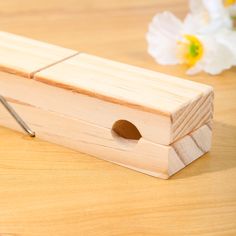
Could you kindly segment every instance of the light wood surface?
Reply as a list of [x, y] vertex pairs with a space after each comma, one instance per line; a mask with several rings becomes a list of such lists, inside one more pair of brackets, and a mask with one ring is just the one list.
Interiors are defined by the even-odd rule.
[[[34, 79], [54, 86], [87, 95], [93, 98], [97, 98], [110, 103], [117, 104], [136, 112], [137, 120], [135, 123], [139, 129], [142, 123], [146, 130], [149, 128], [149, 135], [145, 133], [143, 137], [156, 142], [167, 145], [178, 139], [183, 137], [190, 132], [198, 128], [208, 122], [212, 119], [213, 103], [213, 92], [211, 87], [202, 84], [180, 79], [175, 77], [151, 71], [110, 60], [87, 54], [81, 53], [51, 67], [49, 67], [35, 74]], [[155, 120], [154, 125], [150, 125], [143, 117], [143, 112], [156, 114], [152, 117]], [[117, 116], [129, 120], [124, 111]], [[98, 112], [94, 111], [95, 118]]]
[[76, 51], [64, 48], [35, 40], [24, 37], [6, 32], [0, 32], [0, 50], [1, 54], [0, 61], [0, 70], [12, 73], [23, 76], [29, 78], [35, 73], [40, 70], [56, 63], [59, 61], [63, 60], [77, 54]]
[[[38, 138], [76, 150], [138, 171], [149, 175], [166, 179], [209, 151], [211, 147], [213, 106], [213, 88], [204, 84], [191, 81], [118, 62], [84, 53], [74, 52], [67, 56], [71, 50], [29, 39], [16, 35], [0, 31], [0, 53], [2, 65], [0, 63], [0, 93], [31, 128]], [[23, 131], [4, 107], [0, 105], [0, 124], [14, 130]]]
[[[43, 109], [35, 107], [29, 104], [21, 103], [17, 101], [8, 101], [11, 106], [17, 111], [35, 133], [37, 138], [77, 150], [91, 155], [141, 172], [146, 174], [165, 179], [167, 179], [172, 175], [179, 171], [189, 164], [209, 151], [211, 147], [212, 132], [211, 125], [207, 124], [194, 131], [168, 146], [152, 142], [142, 137], [139, 140], [122, 138], [109, 128], [104, 127], [78, 119], [76, 119]], [[22, 132], [21, 128], [4, 108], [0, 105], [0, 123], [5, 127]]]
[[47, 1], [11, 0], [0, 2], [0, 10], [1, 30], [8, 31], [93, 54], [144, 67], [212, 85], [215, 90], [215, 119], [213, 135], [213, 146], [211, 152], [182, 171], [167, 181], [155, 179], [93, 158], [37, 139], [31, 139], [26, 136], [0, 127], [0, 234], [7, 235], [142, 235], [236, 235], [236, 189], [235, 185], [236, 169], [236, 108], [236, 95], [235, 68], [214, 77], [202, 74], [190, 78], [184, 74], [185, 67], [163, 67], [156, 65], [146, 52], [146, 43], [144, 38], [148, 23], [156, 12], [166, 9], [172, 10], [181, 17], [187, 12], [186, 1], [181, 0], [165, 1], [79, 1], [75, 0], [61, 1]]
[[[78, 107], [85, 121], [100, 126], [104, 126], [111, 129], [114, 122], [120, 119], [125, 119], [134, 123], [141, 132], [143, 138], [153, 141], [158, 144], [168, 145], [210, 121], [213, 116], [213, 90], [210, 86], [146, 69], [84, 53], [79, 52], [27, 38], [6, 32], [0, 32], [0, 56], [1, 86], [0, 93], [7, 98], [14, 99], [45, 110], [66, 114], [65, 110], [70, 109], [72, 116], [76, 119], [81, 119], [81, 115], [77, 114]], [[49, 105], [52, 99], [57, 106], [56, 110]], [[111, 117], [109, 122], [104, 122], [109, 116]], [[28, 78], [35, 80], [36, 82], [28, 81]], [[50, 85], [42, 87], [42, 83]], [[83, 113], [87, 113], [88, 117], [84, 117]], [[65, 100], [69, 95], [72, 99]], [[55, 91], [54, 96], [50, 91]], [[96, 116], [101, 116], [100, 120]], [[63, 92], [64, 96], [60, 97]]]

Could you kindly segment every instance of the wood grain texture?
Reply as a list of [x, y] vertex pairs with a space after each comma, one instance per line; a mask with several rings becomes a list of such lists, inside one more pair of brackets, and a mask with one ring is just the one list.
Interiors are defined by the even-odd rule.
[[30, 39], [20, 36], [6, 32], [0, 32], [0, 50], [1, 54], [0, 61], [0, 67], [1, 71], [5, 71], [11, 73], [23, 76], [29, 78], [36, 72], [40, 70], [72, 56], [78, 53], [76, 51], [45, 43]]
[[[100, 109], [96, 109], [99, 104], [103, 105], [99, 100], [104, 101], [104, 107], [108, 103], [116, 104], [111, 110], [121, 109], [118, 119], [127, 119], [125, 114], [127, 109], [136, 114], [139, 121], [145, 123], [144, 128], [150, 130], [144, 132], [144, 138], [160, 144], [168, 145], [178, 139], [209, 122], [213, 116], [213, 88], [207, 85], [185, 80], [179, 78], [106, 59], [100, 57], [65, 49], [60, 47], [40, 42], [4, 32], [0, 32], [0, 53], [3, 65], [0, 63], [0, 70], [14, 74], [17, 76], [26, 76], [34, 80], [62, 89], [78, 94], [78, 98], [82, 95], [95, 99], [94, 104], [90, 106], [86, 103], [82, 104], [84, 98], [78, 100], [76, 106], [85, 106], [90, 117], [92, 113], [96, 121], [92, 121], [97, 125], [101, 125], [101, 121], [95, 117], [100, 116]], [[156, 115], [154, 125], [147, 121], [143, 122], [147, 114], [143, 116], [142, 113], [151, 113]], [[35, 94], [38, 85], [35, 83], [32, 87], [28, 87], [29, 100], [31, 100], [31, 94]], [[4, 88], [4, 81], [2, 88], [4, 96], [12, 99], [16, 98], [14, 94], [10, 97], [9, 90]], [[11, 84], [16, 93], [21, 93], [20, 87], [6, 79], [5, 83]], [[64, 106], [70, 106], [70, 103], [66, 104], [60, 103], [61, 111], [64, 114]], [[103, 117], [110, 115], [110, 109], [104, 109]], [[47, 103], [40, 108], [50, 110]], [[46, 95], [47, 91], [42, 90], [40, 93]], [[22, 84], [26, 83], [24, 77], [22, 77]], [[165, 125], [161, 122], [157, 121], [165, 119]], [[81, 119], [81, 117], [75, 115], [75, 118]], [[39, 68], [33, 71], [32, 67]], [[55, 100], [59, 96], [55, 94]], [[71, 103], [75, 103], [72, 98]], [[86, 121], [91, 120], [88, 117]], [[151, 133], [150, 136], [146, 133]]]
[[[168, 137], [164, 141], [157, 136], [155, 142], [167, 145], [184, 136], [193, 130], [203, 125], [211, 120], [213, 116], [213, 91], [211, 87], [203, 84], [196, 83], [171, 76], [113, 61], [84, 53], [79, 54], [53, 66], [40, 71], [33, 76], [35, 80], [82, 94], [126, 107], [143, 111], [161, 116], [167, 116], [170, 120], [169, 124], [164, 127], [165, 132], [160, 132], [161, 124], [156, 123], [154, 132], [157, 134], [160, 133], [162, 137], [167, 133]], [[138, 118], [143, 121], [142, 115]], [[146, 126], [151, 126], [147, 122]], [[175, 131], [173, 126], [177, 127]]]
[[[111, 128], [107, 128], [76, 119], [71, 118], [58, 113], [36, 107], [29, 104], [22, 103], [18, 101], [10, 100], [9, 103], [32, 129], [36, 134], [38, 138], [57, 144], [65, 146], [120, 165], [139, 171], [146, 174], [165, 179], [167, 179], [174, 174], [210, 150], [212, 134], [211, 129], [206, 125], [203, 126], [175, 142], [171, 145], [167, 146], [152, 142], [142, 137], [138, 140], [126, 139], [122, 138], [112, 131]], [[0, 123], [8, 128], [15, 129], [22, 132], [21, 128], [17, 125], [15, 121], [5, 109], [0, 105]]]
[[172, 116], [191, 101], [194, 101], [198, 99], [203, 95], [209, 95], [212, 91], [211, 87], [206, 85], [184, 80], [159, 73], [117, 62], [84, 53], [81, 53], [74, 57], [57, 64], [57, 65], [50, 67], [35, 74], [35, 80], [44, 81], [55, 86], [62, 86], [70, 90], [77, 91], [93, 97], [97, 97], [108, 101], [155, 113]]
[[164, 181], [149, 177], [91, 157], [36, 139], [31, 139], [24, 135], [0, 127], [0, 233], [5, 236], [55, 235], [59, 236], [90, 235], [125, 235], [140, 235], [187, 236], [191, 235], [206, 236], [234, 236], [236, 232], [235, 220], [236, 216], [236, 189], [234, 180], [236, 176], [236, 127], [235, 118], [236, 114], [235, 105], [236, 97], [235, 68], [214, 77], [203, 74], [192, 77], [185, 75], [185, 66], [165, 67], [157, 65], [147, 54], [144, 36], [146, 32], [148, 23], [156, 12], [168, 9], [174, 11], [177, 15], [182, 16], [187, 12], [187, 1], [182, 0], [162, 1], [157, 0], [121, 1], [81, 1], [73, 0], [63, 1], [49, 0], [33, 1], [25, 0], [19, 1], [12, 0], [8, 1], [0, 1], [0, 10], [1, 30], [8, 31], [69, 48], [73, 48], [112, 59], [183, 77], [187, 79], [206, 83], [214, 87], [216, 91], [213, 134], [213, 147], [211, 152], [173, 176], [170, 181]]
[[[202, 84], [195, 83], [127, 65], [85, 54], [80, 54], [48, 66], [32, 75], [32, 79], [26, 79], [20, 75], [4, 72], [0, 72], [0, 92], [6, 98], [13, 108], [34, 131], [37, 137], [47, 141], [77, 150], [114, 163], [157, 177], [167, 179], [174, 174], [210, 150], [211, 144], [211, 132], [210, 125], [204, 125], [211, 121], [213, 105], [212, 100], [213, 93], [211, 88]], [[161, 145], [162, 137], [170, 137], [170, 129], [173, 125], [173, 119], [169, 120], [161, 113], [156, 114], [144, 109], [140, 109], [141, 102], [146, 102], [146, 108], [154, 103], [158, 103], [159, 107], [171, 106], [177, 102], [183, 92], [187, 93], [186, 106], [180, 108], [182, 115], [178, 117], [180, 130], [175, 137], [179, 139], [170, 145]], [[15, 121], [1, 105], [0, 110], [0, 124], [4, 126], [22, 131]], [[136, 106], [130, 106], [130, 99], [136, 102]], [[124, 100], [118, 103], [110, 100], [119, 100], [120, 96]], [[153, 77], [149, 78], [150, 73]]]
[[[50, 111], [79, 120], [88, 122], [94, 125], [100, 126], [111, 130], [115, 122], [121, 119], [127, 120], [133, 123], [147, 140], [154, 141], [157, 143], [167, 143], [170, 138], [170, 121], [167, 117], [145, 112], [135, 109], [131, 109], [128, 107], [111, 103], [98, 99], [71, 91], [63, 89], [33, 80], [26, 79], [22, 79], [22, 77], [0, 71], [1, 80], [0, 78], [0, 93], [7, 98], [19, 101], [34, 106], [41, 108], [41, 109]], [[31, 90], [31, 93], [27, 92]]]

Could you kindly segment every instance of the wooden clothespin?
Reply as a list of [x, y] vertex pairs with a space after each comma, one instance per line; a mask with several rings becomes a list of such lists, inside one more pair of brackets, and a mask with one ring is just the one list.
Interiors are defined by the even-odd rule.
[[[53, 45], [4, 32], [0, 32], [0, 93], [35, 133], [39, 138], [84, 152], [100, 158], [156, 177], [167, 178], [210, 150], [211, 144], [211, 129], [213, 109], [213, 89], [209, 86], [109, 60]], [[15, 121], [7, 116], [4, 107], [0, 105], [0, 124], [13, 129], [21, 131], [20, 127], [15, 125]]]

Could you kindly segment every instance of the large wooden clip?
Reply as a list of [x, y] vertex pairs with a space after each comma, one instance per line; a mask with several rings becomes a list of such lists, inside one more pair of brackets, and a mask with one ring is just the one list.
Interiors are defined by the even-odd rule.
[[[157, 177], [167, 178], [175, 173], [205, 153], [209, 151], [211, 144], [211, 128], [213, 109], [213, 89], [209, 86], [140, 68], [67, 49], [4, 32], [0, 32], [0, 93], [14, 110], [22, 119], [36, 134], [39, 138], [75, 149], [114, 163]], [[0, 105], [0, 124], [13, 129], [21, 131], [21, 127], [11, 117], [4, 107]]]

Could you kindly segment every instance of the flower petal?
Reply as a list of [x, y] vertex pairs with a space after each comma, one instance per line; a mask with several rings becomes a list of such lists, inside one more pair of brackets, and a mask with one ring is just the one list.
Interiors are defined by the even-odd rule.
[[235, 17], [236, 17], [236, 4], [233, 4], [233, 5], [227, 8], [228, 12], [229, 12], [230, 16]]
[[183, 25], [180, 19], [179, 19], [170, 12], [166, 11], [161, 14], [159, 14], [155, 15], [150, 25], [149, 24], [149, 29], [154, 32], [158, 32], [158, 31], [167, 36], [172, 38], [176, 38], [176, 37], [182, 29]]
[[224, 7], [223, 2], [222, 0], [202, 0], [204, 5], [206, 9], [209, 13], [212, 19], [214, 19], [222, 17], [223, 15], [227, 15], [227, 12]]
[[167, 64], [176, 64], [179, 62], [177, 56], [176, 58], [177, 52], [177, 41], [180, 36], [181, 31], [183, 26], [182, 22], [171, 13], [169, 12], [165, 12], [161, 14], [157, 14], [153, 19], [149, 26], [149, 30], [147, 34], [148, 47], [148, 51], [151, 56], [153, 56], [158, 63], [166, 65]]
[[195, 21], [196, 29], [195, 33], [196, 32], [203, 33], [209, 33], [217, 31], [219, 29], [223, 28], [227, 28], [232, 29], [233, 25], [233, 23], [227, 10], [224, 6], [222, 0], [190, 0], [190, 6], [191, 14], [193, 19], [190, 20]]
[[189, 4], [190, 12], [193, 14], [198, 14], [204, 11], [205, 11], [205, 7], [202, 0], [189, 0]]
[[192, 14], [187, 14], [187, 15], [184, 20], [184, 33], [191, 34], [195, 34], [201, 31], [202, 31], [203, 28], [207, 23], [203, 17], [198, 15]]
[[220, 30], [216, 36], [217, 41], [229, 48], [231, 50], [232, 54], [234, 54], [235, 61], [234, 65], [236, 65], [236, 31], [229, 30], [225, 29]]
[[221, 73], [224, 70], [231, 68], [235, 63], [235, 56], [228, 46], [225, 45], [220, 42], [216, 42], [218, 41], [213, 37], [208, 36], [203, 39], [202, 40], [205, 49], [205, 53], [201, 61], [202, 66], [204, 71], [212, 75]]
[[197, 74], [198, 73], [202, 71], [204, 66], [202, 62], [203, 61], [199, 61], [196, 65], [187, 70], [186, 74], [191, 75]]

